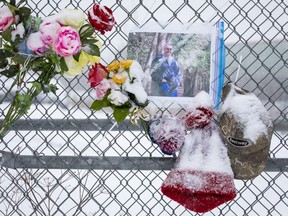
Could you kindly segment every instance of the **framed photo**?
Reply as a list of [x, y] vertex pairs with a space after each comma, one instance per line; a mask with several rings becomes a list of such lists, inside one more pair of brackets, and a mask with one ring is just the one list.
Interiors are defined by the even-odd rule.
[[[214, 75], [219, 68], [219, 56], [215, 46], [217, 35], [210, 29], [209, 31], [197, 32], [146, 31], [142, 30], [129, 33], [127, 54], [130, 59], [137, 60], [141, 65], [145, 75], [144, 86], [150, 100], [165, 101], [172, 101], [182, 103], [187, 102], [187, 97], [194, 97], [198, 92], [203, 91], [210, 92], [212, 97], [221, 97], [214, 93], [220, 89], [215, 87], [215, 78], [220, 78]], [[219, 81], [216, 85], [221, 85]]]

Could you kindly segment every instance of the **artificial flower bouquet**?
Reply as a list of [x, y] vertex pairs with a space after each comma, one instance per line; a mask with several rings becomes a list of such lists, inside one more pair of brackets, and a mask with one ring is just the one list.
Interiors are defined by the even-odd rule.
[[96, 92], [96, 99], [91, 106], [91, 109], [95, 110], [99, 110], [106, 107], [111, 107], [113, 111], [113, 116], [117, 123], [122, 122], [129, 114], [132, 123], [137, 125], [136, 121], [138, 117], [143, 120], [145, 117], [142, 113], [143, 108], [148, 105], [148, 97], [142, 83], [144, 77], [144, 73], [140, 65], [137, 61], [131, 60], [125, 60], [121, 61], [114, 61], [106, 67], [101, 64], [96, 64], [90, 69], [89, 74], [88, 81], [92, 87], [90, 88], [95, 88]]
[[30, 9], [22, 5], [24, 1], [20, 1], [17, 5], [14, 0], [9, 1], [1, 0], [2, 4], [0, 10], [0, 78], [4, 77], [13, 79], [12, 83], [5, 93], [4, 97], [0, 99], [0, 105], [15, 90], [13, 94], [13, 99], [8, 110], [4, 115], [4, 119], [1, 126], [0, 133], [0, 139], [4, 137], [5, 135], [17, 120], [28, 112], [34, 98], [41, 92], [47, 93], [49, 92], [56, 93], [57, 87], [49, 82], [57, 74], [73, 77], [82, 73], [84, 68], [88, 66], [97, 65], [100, 61], [100, 43], [95, 32], [98, 31], [103, 35], [106, 31], [110, 31], [116, 23], [111, 10], [105, 6], [94, 4], [88, 12], [89, 23], [86, 22], [86, 16], [82, 11], [78, 10], [65, 9], [53, 15], [43, 18], [32, 16]]

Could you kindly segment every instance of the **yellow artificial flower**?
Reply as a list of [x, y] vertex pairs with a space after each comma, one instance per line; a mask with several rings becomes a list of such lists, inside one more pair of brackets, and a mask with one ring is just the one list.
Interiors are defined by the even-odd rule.
[[100, 63], [100, 57], [98, 56], [93, 56], [83, 51], [81, 51], [78, 62], [72, 57], [74, 56], [66, 57], [65, 58], [65, 62], [68, 68], [68, 71], [65, 71], [64, 74], [68, 76], [73, 77], [78, 75], [82, 73], [82, 69], [90, 64], [93, 65], [96, 63]]
[[112, 79], [115, 83], [120, 84], [124, 83], [126, 81], [126, 77], [124, 73], [119, 73], [115, 74], [112, 78]]
[[87, 63], [89, 62], [84, 59], [80, 60], [80, 58], [79, 57], [79, 62], [76, 61], [73, 57], [74, 56], [68, 56], [70, 57], [65, 57], [65, 62], [68, 68], [68, 71], [65, 71], [64, 74], [70, 77], [74, 77], [82, 73], [82, 71], [83, 65], [87, 65]]
[[90, 62], [92, 66], [93, 65], [97, 63], [100, 63], [101, 58], [99, 57], [101, 56], [94, 56], [87, 53], [83, 51], [80, 53], [79, 60], [79, 64], [83, 67], [89, 64]]
[[130, 68], [131, 64], [132, 66], [133, 60], [124, 60], [120, 62], [120, 66], [124, 69], [126, 69]]
[[116, 72], [119, 68], [120, 67], [120, 63], [117, 61], [113, 61], [112, 63], [107, 66], [107, 69], [110, 71]]

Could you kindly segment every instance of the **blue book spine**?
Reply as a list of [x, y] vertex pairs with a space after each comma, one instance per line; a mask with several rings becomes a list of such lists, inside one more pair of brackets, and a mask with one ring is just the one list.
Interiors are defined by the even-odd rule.
[[224, 82], [225, 72], [225, 55], [224, 36], [224, 23], [225, 22], [221, 21], [217, 23], [217, 29], [216, 52], [216, 72], [215, 77], [217, 77], [216, 88], [216, 98], [215, 109], [217, 109], [218, 110], [220, 105], [221, 99], [222, 90]]

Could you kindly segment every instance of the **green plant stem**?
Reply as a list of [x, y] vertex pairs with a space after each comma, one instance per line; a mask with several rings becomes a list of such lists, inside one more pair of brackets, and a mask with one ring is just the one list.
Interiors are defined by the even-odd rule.
[[[27, 96], [31, 99], [31, 103], [27, 103], [21, 106], [20, 107], [17, 100], [17, 96], [21, 95], [18, 89], [12, 102], [11, 103], [7, 113], [1, 126], [0, 135], [0, 140], [4, 138], [5, 135], [9, 132], [11, 128], [17, 120], [21, 118], [29, 109], [33, 100], [42, 90], [40, 90], [34, 86], [32, 85], [25, 94]], [[37, 80], [37, 82], [39, 82], [45, 84], [49, 84], [55, 73], [54, 69], [55, 68], [51, 66], [47, 71], [41, 73]], [[19, 84], [20, 83], [22, 83], [25, 76], [27, 72], [27, 70], [26, 69], [25, 73], [20, 74]]]

